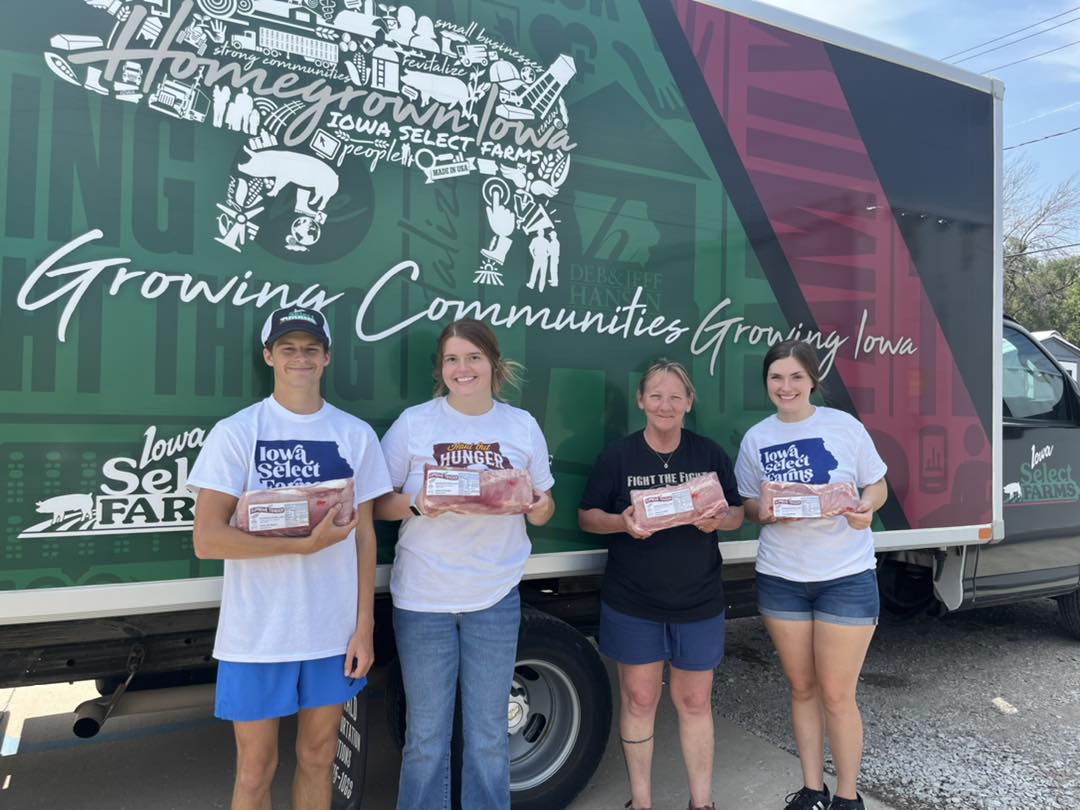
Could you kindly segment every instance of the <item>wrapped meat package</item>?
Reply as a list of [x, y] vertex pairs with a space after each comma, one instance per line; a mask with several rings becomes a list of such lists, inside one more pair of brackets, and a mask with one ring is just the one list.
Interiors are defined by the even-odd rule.
[[235, 519], [236, 527], [252, 535], [296, 537], [308, 535], [334, 505], [341, 504], [341, 509], [334, 519], [335, 525], [344, 526], [353, 519], [355, 492], [353, 479], [349, 478], [308, 485], [252, 490], [242, 493], [236, 508]]
[[854, 511], [859, 502], [859, 494], [853, 482], [846, 482], [823, 484], [804, 484], [800, 483], [763, 481], [761, 488], [761, 508], [765, 514], [771, 513], [777, 518], [787, 518], [802, 519], [838, 516], [846, 512]]
[[681, 484], [649, 489], [635, 489], [630, 491], [633, 508], [633, 520], [635, 527], [644, 532], [654, 532], [680, 525], [692, 524], [700, 520], [718, 517], [729, 509], [723, 489], [715, 472], [692, 478]]
[[434, 509], [469, 515], [504, 515], [525, 514], [534, 500], [533, 486], [530, 474], [526, 469], [476, 470], [425, 465], [424, 482], [416, 500], [422, 512]]

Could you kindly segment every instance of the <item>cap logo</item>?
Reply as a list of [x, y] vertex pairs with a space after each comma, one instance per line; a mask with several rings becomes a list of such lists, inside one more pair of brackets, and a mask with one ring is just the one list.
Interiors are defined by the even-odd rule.
[[301, 310], [295, 310], [280, 317], [279, 323], [283, 323], [287, 321], [303, 320], [313, 325], [318, 326], [317, 320], [310, 314]]

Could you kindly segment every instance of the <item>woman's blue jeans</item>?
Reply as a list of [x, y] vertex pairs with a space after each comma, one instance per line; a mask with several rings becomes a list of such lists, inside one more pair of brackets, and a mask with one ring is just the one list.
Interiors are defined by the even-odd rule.
[[394, 629], [406, 695], [407, 708], [405, 744], [399, 783], [397, 810], [450, 810], [450, 751], [456, 692], [460, 681], [463, 726], [462, 807], [468, 810], [508, 810], [510, 806], [507, 710], [515, 663], [520, 619], [520, 600], [517, 587], [499, 602], [485, 610], [463, 613], [425, 613], [394, 608]]

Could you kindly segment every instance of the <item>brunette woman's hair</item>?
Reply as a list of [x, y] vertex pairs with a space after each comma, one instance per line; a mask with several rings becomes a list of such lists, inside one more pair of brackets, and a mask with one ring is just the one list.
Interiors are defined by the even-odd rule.
[[664, 373], [671, 373], [678, 377], [686, 389], [688, 396], [692, 401], [696, 396], [696, 390], [687, 370], [681, 363], [664, 358], [660, 358], [651, 364], [646, 370], [640, 380], [637, 391], [639, 396], [643, 396], [649, 380], [656, 375]]
[[438, 337], [433, 377], [435, 381], [434, 396], [438, 397], [447, 393], [448, 389], [442, 376], [443, 357], [446, 343], [450, 338], [457, 337], [472, 343], [486, 356], [492, 367], [492, 396], [499, 398], [504, 385], [519, 387], [522, 380], [523, 366], [515, 361], [507, 360], [502, 357], [496, 336], [489, 326], [477, 319], [466, 318], [449, 323]]
[[802, 367], [811, 380], [812, 386], [812, 392], [818, 390], [822, 383], [820, 368], [820, 362], [816, 351], [812, 345], [804, 341], [796, 340], [788, 340], [772, 346], [766, 354], [763, 362], [762, 373], [763, 384], [767, 385], [769, 367], [776, 361], [790, 357], [795, 359]]

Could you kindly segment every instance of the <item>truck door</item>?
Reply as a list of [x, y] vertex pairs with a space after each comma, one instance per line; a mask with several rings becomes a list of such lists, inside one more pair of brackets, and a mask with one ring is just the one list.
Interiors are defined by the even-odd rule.
[[1080, 404], [1076, 386], [1037, 341], [1015, 323], [1006, 320], [1003, 331], [1002, 359], [1003, 433], [1003, 494], [1005, 539], [999, 544], [979, 548], [975, 572], [975, 603], [980, 604], [1013, 600], [1022, 595], [1056, 594], [1075, 590], [1080, 576]]

